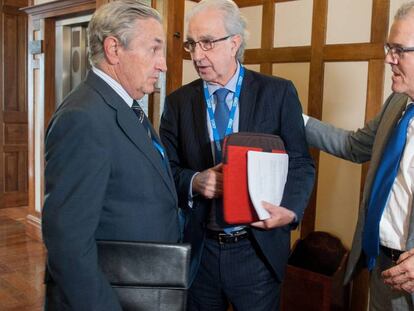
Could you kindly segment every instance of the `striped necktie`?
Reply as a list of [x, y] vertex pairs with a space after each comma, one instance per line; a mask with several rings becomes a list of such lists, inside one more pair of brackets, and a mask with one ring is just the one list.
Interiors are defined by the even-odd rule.
[[143, 126], [152, 142], [153, 145], [160, 155], [164, 165], [168, 173], [168, 167], [169, 165], [168, 160], [166, 156], [164, 148], [161, 144], [158, 138], [154, 135], [152, 133], [151, 129], [151, 125], [145, 113], [139, 104], [136, 100], [134, 100], [131, 108], [134, 112], [138, 118], [139, 121]]
[[133, 109], [133, 110], [137, 116], [139, 121], [144, 127], [149, 137], [152, 139], [152, 135], [151, 133], [149, 121], [145, 114], [145, 113], [139, 104], [136, 100], [134, 100], [131, 108]]

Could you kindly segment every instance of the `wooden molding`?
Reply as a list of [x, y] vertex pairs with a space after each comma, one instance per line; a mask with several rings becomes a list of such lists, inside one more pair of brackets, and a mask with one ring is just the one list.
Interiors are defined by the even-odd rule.
[[366, 61], [374, 59], [384, 60], [384, 53], [383, 42], [380, 43], [362, 43], [346, 44], [342, 44], [326, 45], [323, 49], [323, 59], [325, 62], [330, 61]]
[[75, 15], [80, 13], [82, 14], [86, 14], [94, 11], [96, 7], [96, 0], [62, 0], [60, 1], [54, 1], [41, 4], [33, 6], [22, 8], [23, 11], [30, 15], [35, 19], [54, 17], [65, 15]]
[[[312, 27], [311, 50], [310, 73], [311, 82], [309, 85], [308, 114], [319, 119], [322, 117], [323, 92], [324, 78], [324, 48], [326, 40], [327, 17], [328, 9], [328, 0], [315, 0], [313, 4], [313, 16]], [[315, 186], [312, 195], [307, 209], [306, 209], [302, 223], [301, 234], [302, 239], [315, 229], [316, 208], [317, 188]], [[312, 150], [312, 155], [315, 161], [315, 166], [318, 171], [319, 163], [319, 151]], [[318, 173], [316, 173], [315, 184], [318, 185]]]
[[164, 11], [166, 13], [165, 19], [166, 25], [165, 33], [167, 34], [167, 40], [166, 44], [167, 48], [167, 65], [168, 69], [166, 77], [166, 93], [167, 95], [182, 85], [183, 55], [183, 51], [184, 19], [176, 17], [184, 17], [184, 0], [176, 0], [172, 1], [170, 0], [164, 2]]
[[373, 3], [372, 13], [371, 26], [371, 42], [375, 43], [379, 43], [383, 44], [386, 39], [388, 30], [389, 20], [390, 0], [374, 0]]
[[309, 62], [311, 53], [311, 47], [307, 46], [301, 47], [285, 47], [265, 49], [247, 49], [245, 52], [245, 59], [244, 63], [247, 64], [277, 63], [302, 62]]
[[29, 214], [26, 218], [26, 224], [25, 222], [26, 228], [26, 234], [34, 239], [38, 241], [42, 241], [42, 235], [41, 224], [40, 215], [37, 215], [37, 217], [33, 215]]
[[[272, 49], [274, 45], [274, 36], [275, 14], [274, 4], [273, 0], [267, 0], [263, 5], [262, 29], [261, 44], [261, 49]], [[260, 69], [261, 73], [265, 74], [272, 75], [273, 71], [273, 67], [271, 62], [267, 62], [260, 65]]]

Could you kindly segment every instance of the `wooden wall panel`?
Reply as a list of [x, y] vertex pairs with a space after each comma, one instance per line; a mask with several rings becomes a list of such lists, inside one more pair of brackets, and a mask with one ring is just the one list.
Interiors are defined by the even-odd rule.
[[[277, 21], [271, 12], [274, 3], [296, 1], [294, 0], [235, 0], [239, 7], [245, 7], [263, 5], [263, 11], [262, 21], [263, 29], [261, 36], [262, 42], [261, 48], [247, 49], [245, 55], [245, 64], [260, 64], [261, 72], [269, 74], [269, 69], [272, 64], [310, 62], [309, 77], [309, 83], [308, 114], [319, 119], [322, 117], [324, 86], [324, 71], [326, 62], [341, 62], [368, 61], [367, 94], [365, 108], [365, 120], [370, 120], [379, 110], [383, 102], [384, 74], [384, 58], [383, 45], [387, 37], [390, 0], [372, 0], [371, 35], [369, 42], [359, 43], [350, 43], [326, 44], [328, 8], [329, 2], [335, 0], [313, 0], [312, 35], [310, 46], [273, 47], [270, 40], [271, 34], [277, 26]], [[356, 285], [354, 289], [352, 304], [352, 310], [366, 310], [367, 302], [367, 274], [363, 273], [357, 277]], [[301, 225], [301, 235], [305, 236], [310, 232], [315, 230], [316, 204], [317, 189], [315, 189]], [[313, 149], [311, 152], [317, 168], [319, 165], [319, 152]], [[361, 182], [362, 186], [366, 175], [367, 165], [363, 165]], [[190, 59], [188, 53], [183, 53], [184, 59]]]
[[27, 124], [5, 124], [4, 131], [4, 144], [7, 145], [11, 145], [18, 144], [16, 145], [24, 144], [22, 145], [27, 144], [28, 133], [27, 132]]
[[27, 19], [25, 14], [19, 11], [20, 7], [27, 6], [28, 2], [20, 0], [21, 1], [6, 1], [2, 2], [1, 13], [2, 52], [0, 56], [2, 65], [0, 84], [1, 91], [0, 130], [0, 162], [2, 166], [0, 178], [0, 208], [3, 208], [28, 205], [28, 192], [27, 148], [28, 140], [27, 113], [27, 92], [26, 88], [27, 70], [26, 62], [27, 30]]
[[12, 153], [4, 153], [4, 163], [5, 171], [4, 169], [5, 181], [5, 192], [14, 192], [18, 191], [18, 177], [17, 179], [18, 173], [17, 175], [18, 167], [18, 152], [14, 152]]
[[[4, 92], [3, 84], [4, 78], [3, 72], [4, 72], [4, 61], [3, 41], [0, 45], [0, 159], [1, 160], [3, 159], [4, 149], [3, 134], [4, 128], [3, 130], [4, 124], [4, 118], [3, 114], [4, 100], [3, 96], [1, 96]], [[0, 208], [4, 207], [5, 203], [4, 202], [4, 167], [2, 166], [2, 162], [0, 162]], [[4, 16], [2, 8], [3, 8], [3, 0], [0, 0], [1, 9], [0, 14], [0, 36], [2, 39], [4, 35], [3, 30]]]
[[18, 100], [17, 102], [18, 87], [16, 87], [17, 83], [17, 55], [15, 51], [17, 51], [17, 47], [18, 37], [17, 30], [18, 21], [17, 17], [9, 14], [4, 14], [4, 29], [5, 29], [3, 38], [5, 47], [4, 50], [4, 74], [6, 83], [4, 85], [4, 111], [18, 111]]

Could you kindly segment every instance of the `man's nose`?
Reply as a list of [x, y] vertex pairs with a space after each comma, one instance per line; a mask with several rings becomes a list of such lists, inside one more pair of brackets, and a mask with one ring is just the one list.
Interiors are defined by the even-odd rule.
[[161, 72], [165, 72], [167, 71], [167, 67], [166, 60], [165, 56], [161, 56], [157, 64], [157, 69], [161, 71]]
[[204, 50], [202, 50], [199, 43], [197, 43], [194, 48], [194, 50], [191, 54], [192, 59], [196, 61], [203, 59], [205, 54]]
[[397, 57], [394, 57], [392, 52], [390, 52], [392, 51], [388, 52], [385, 56], [384, 62], [387, 64], [397, 64], [398, 62], [398, 61]]

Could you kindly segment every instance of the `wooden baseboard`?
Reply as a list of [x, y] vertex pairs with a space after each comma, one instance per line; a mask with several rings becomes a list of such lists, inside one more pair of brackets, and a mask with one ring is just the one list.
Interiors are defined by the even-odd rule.
[[40, 218], [34, 216], [29, 214], [26, 218], [26, 234], [32, 238], [38, 241], [42, 241], [41, 224], [41, 222]]

